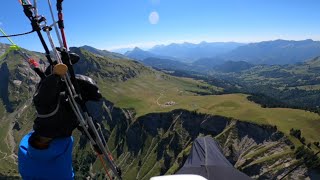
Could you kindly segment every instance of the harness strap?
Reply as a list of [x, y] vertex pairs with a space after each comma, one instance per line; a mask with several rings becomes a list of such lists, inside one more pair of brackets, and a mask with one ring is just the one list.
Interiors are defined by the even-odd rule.
[[37, 117], [42, 118], [48, 118], [54, 116], [58, 111], [60, 107], [61, 97], [62, 94], [63, 96], [64, 92], [61, 92], [59, 97], [58, 102], [56, 107], [51, 113], [47, 114], [39, 114], [38, 112]]
[[32, 33], [36, 31], [32, 30], [31, 31], [23, 33], [8, 35], [6, 35], [0, 36], [0, 38], [4, 38], [13, 37], [27, 35]]

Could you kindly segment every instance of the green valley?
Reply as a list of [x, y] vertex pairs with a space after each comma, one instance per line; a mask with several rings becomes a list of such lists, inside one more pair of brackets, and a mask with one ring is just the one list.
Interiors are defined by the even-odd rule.
[[[302, 145], [300, 141], [290, 135], [290, 128], [300, 129], [307, 144], [319, 141], [320, 132], [314, 127], [320, 126], [320, 116], [315, 113], [298, 109], [282, 108], [263, 108], [258, 104], [248, 100], [249, 94], [239, 93], [227, 93], [225, 87], [190, 78], [176, 77], [144, 66], [138, 62], [124, 59], [115, 59], [99, 54], [94, 54], [82, 48], [72, 48], [73, 51], [79, 54], [82, 60], [75, 67], [76, 72], [88, 75], [96, 80], [105, 100], [101, 104], [92, 106], [97, 115], [96, 119], [103, 124], [103, 128], [110, 148], [117, 161], [124, 170], [125, 179], [147, 179], [155, 175], [174, 173], [181, 167], [189, 152], [193, 141], [197, 136], [209, 135], [216, 138], [221, 144], [227, 157], [240, 169], [250, 175], [249, 171], [257, 165], [270, 168], [273, 162], [285, 162], [290, 165], [285, 167], [278, 165], [276, 170], [267, 172], [253, 171], [252, 177], [270, 177], [283, 174], [283, 169], [287, 169], [297, 164], [292, 146], [298, 147]], [[4, 56], [3, 63], [8, 62], [9, 81], [18, 80], [22, 81], [22, 85], [11, 83], [7, 84], [10, 93], [8, 101], [5, 105], [12, 105], [16, 111], [8, 114], [2, 124], [3, 130], [0, 135], [4, 143], [0, 148], [1, 152], [9, 154], [16, 151], [17, 145], [22, 136], [32, 128], [32, 122], [35, 115], [29, 101], [25, 101], [31, 96], [24, 88], [34, 88], [35, 81], [25, 81], [27, 67], [18, 64], [23, 61], [12, 52]], [[80, 134], [76, 133], [76, 145], [74, 153], [76, 174], [78, 178], [90, 176], [100, 179], [103, 177], [101, 164], [94, 157], [86, 141]], [[11, 166], [0, 166], [7, 175], [17, 175], [14, 157], [5, 157], [0, 162], [11, 161]], [[15, 148], [8, 144], [8, 133], [10, 138], [14, 140]], [[15, 100], [18, 95], [24, 98], [20, 101]], [[266, 159], [265, 154], [275, 154]], [[301, 175], [301, 171], [296, 171], [295, 175]], [[41, 56], [41, 54], [34, 54], [34, 56]], [[316, 147], [312, 145], [312, 149], [316, 150]], [[238, 157], [234, 154], [242, 154]], [[303, 171], [307, 169], [303, 166]]]
[[[311, 142], [317, 141], [320, 134], [314, 127], [320, 124], [320, 117], [318, 114], [302, 110], [283, 108], [263, 108], [259, 105], [248, 100], [246, 94], [233, 94], [211, 95], [202, 96], [201, 93], [214, 94], [219, 94], [223, 92], [223, 88], [208, 84], [203, 81], [199, 81], [189, 78], [181, 78], [168, 75], [151, 69], [143, 68], [133, 77], [123, 81], [119, 81], [114, 78], [106, 77], [98, 77], [98, 84], [105, 98], [112, 102], [119, 108], [132, 109], [136, 112], [136, 118], [150, 113], [161, 112], [168, 112], [177, 109], [186, 109], [186, 110], [215, 115], [219, 115], [245, 121], [261, 124], [276, 126], [284, 133], [288, 135], [291, 128], [301, 129], [304, 136]], [[124, 66], [120, 69], [126, 69], [123, 67], [134, 67], [133, 65], [140, 68], [135, 62], [127, 60], [122, 60], [118, 62], [114, 60], [108, 60], [109, 64], [114, 63], [120, 64]], [[91, 57], [96, 55], [92, 54], [82, 49], [80, 54], [89, 55], [86, 59], [93, 59], [99, 57]], [[112, 74], [123, 74], [125, 71], [118, 72], [116, 68], [110, 71], [111, 67], [107, 72], [115, 72]], [[94, 63], [100, 63], [97, 59]]]
[[[214, 92], [222, 91], [222, 89], [190, 79], [183, 79], [161, 74], [152, 76], [144, 76], [123, 82], [104, 82], [110, 86], [103, 86], [102, 92], [107, 99], [115, 103], [115, 105], [121, 108], [134, 109], [137, 113], [137, 118], [149, 113], [160, 112], [168, 112], [177, 109], [186, 109], [186, 110], [215, 115], [219, 115], [245, 121], [261, 124], [276, 126], [283, 132], [288, 135], [290, 128], [301, 129], [304, 136], [311, 142], [317, 141], [320, 134], [314, 127], [320, 124], [320, 117], [318, 114], [302, 110], [298, 110], [285, 108], [263, 108], [259, 105], [248, 100], [246, 94], [235, 94], [213, 95], [201, 96], [196, 93], [204, 91], [203, 87], [210, 89]], [[165, 106], [164, 104], [171, 101], [176, 103], [173, 105]]]

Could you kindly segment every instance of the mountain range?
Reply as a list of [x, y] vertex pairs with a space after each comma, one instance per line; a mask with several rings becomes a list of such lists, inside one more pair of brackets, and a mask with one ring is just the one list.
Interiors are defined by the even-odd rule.
[[194, 66], [204, 67], [206, 69], [210, 69], [217, 65], [227, 61], [244, 61], [253, 64], [266, 64], [270, 65], [277, 64], [292, 64], [305, 61], [320, 55], [320, 41], [307, 40], [297, 41], [279, 40], [245, 44], [237, 43], [207, 43], [205, 42], [198, 44], [185, 43], [181, 44], [171, 44], [166, 46], [162, 45], [156, 46], [147, 51], [145, 51], [136, 47], [132, 51], [128, 51], [125, 55], [130, 58], [142, 61], [147, 58], [154, 58], [179, 61]]
[[298, 62], [302, 62], [309, 59], [316, 57], [320, 55], [320, 41], [315, 41], [308, 39], [309, 40], [297, 41], [278, 40], [272, 41], [268, 41], [257, 43], [251, 43], [244, 46], [239, 47], [221, 56], [223, 58], [226, 60], [239, 61], [246, 61], [250, 63], [259, 64], [293, 64]]
[[198, 44], [188, 43], [183, 43], [181, 44], [173, 43], [166, 46], [164, 45], [159, 45], [155, 46], [148, 51], [159, 55], [165, 56], [172, 57], [180, 59], [185, 62], [192, 62], [199, 59], [199, 58], [212, 57], [222, 54], [226, 53], [239, 47], [245, 44], [241, 43], [231, 42], [214, 42], [210, 43], [206, 42], [202, 42]]

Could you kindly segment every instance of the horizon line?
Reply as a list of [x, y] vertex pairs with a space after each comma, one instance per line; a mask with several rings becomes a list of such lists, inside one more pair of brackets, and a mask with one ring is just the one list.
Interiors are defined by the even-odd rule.
[[181, 44], [188, 43], [192, 44], [211, 43], [244, 43], [242, 44], [258, 43], [272, 41], [282, 40], [287, 41], [302, 41], [309, 40], [316, 41], [320, 41], [320, 38], [305, 38], [295, 39], [277, 38], [272, 38], [274, 39], [264, 40], [242, 41], [231, 40], [221, 41], [211, 41], [201, 40], [203, 41], [195, 40], [179, 40], [175, 41], [155, 42], [141, 42], [137, 43], [127, 44], [112, 46], [106, 48], [102, 48], [102, 50], [106, 50], [111, 51], [126, 49], [133, 49], [137, 47], [141, 49], [146, 50], [150, 49], [156, 46], [166, 46], [172, 44]]

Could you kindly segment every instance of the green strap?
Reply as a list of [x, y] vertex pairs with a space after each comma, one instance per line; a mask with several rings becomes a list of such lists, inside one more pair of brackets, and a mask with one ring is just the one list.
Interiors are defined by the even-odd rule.
[[[12, 40], [10, 37], [6, 37], [11, 43], [12, 45], [16, 45]], [[0, 29], [1, 33], [5, 36], [7, 36], [7, 35], [1, 27]]]
[[[6, 37], [10, 42], [12, 45], [10, 46], [10, 50], [20, 50], [20, 47], [14, 43], [12, 39], [10, 37]], [[0, 28], [0, 32], [4, 35], [7, 36], [7, 35], [2, 28]]]

